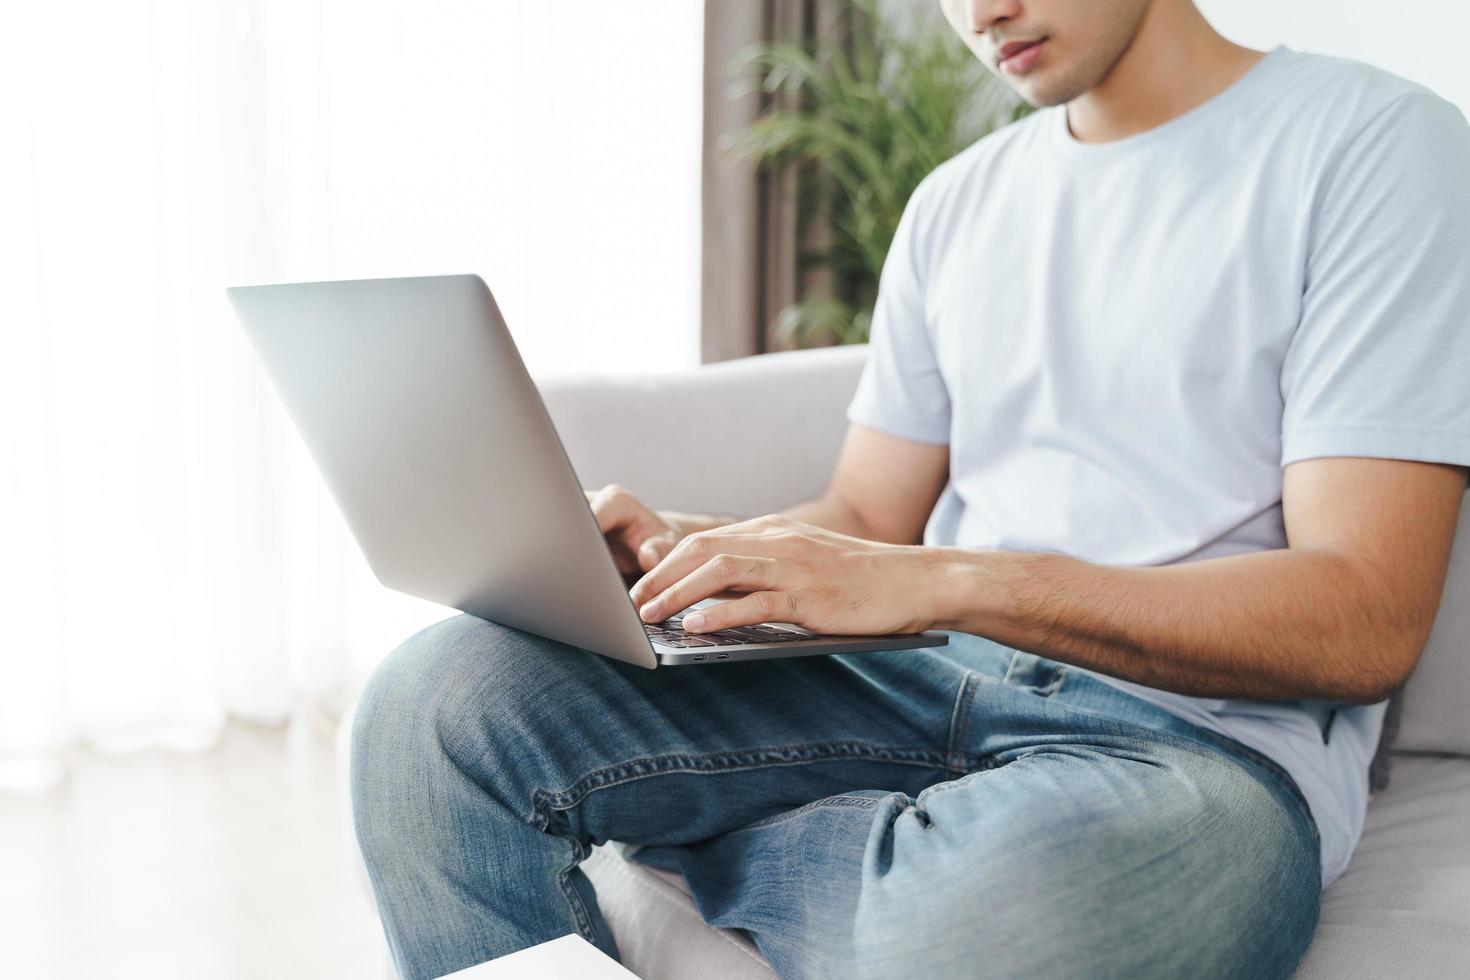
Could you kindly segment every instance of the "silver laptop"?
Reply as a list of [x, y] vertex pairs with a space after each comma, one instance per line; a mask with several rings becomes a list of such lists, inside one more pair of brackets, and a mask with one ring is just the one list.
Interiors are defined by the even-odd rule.
[[375, 574], [384, 586], [639, 666], [710, 664], [781, 657], [944, 645], [946, 635], [819, 636], [782, 622], [700, 635], [684, 634], [678, 617], [654, 626], [642, 623], [549, 417], [490, 292], [478, 275], [243, 286], [226, 292]]

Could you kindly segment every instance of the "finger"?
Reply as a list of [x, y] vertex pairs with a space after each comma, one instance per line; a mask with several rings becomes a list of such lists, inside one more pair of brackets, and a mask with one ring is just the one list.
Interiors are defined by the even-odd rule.
[[640, 607], [640, 614], [645, 622], [660, 622], [695, 603], [728, 591], [746, 592], [772, 587], [782, 578], [775, 559], [726, 554], [715, 556], [668, 589]]
[[682, 622], [686, 633], [712, 632], [742, 626], [747, 626], [774, 621], [800, 624], [800, 594], [793, 591], [756, 591], [740, 598], [707, 607], [685, 617]]
[[620, 529], [629, 527], [641, 520], [647, 520], [655, 516], [634, 496], [616, 484], [609, 484], [600, 490], [587, 493], [588, 502], [604, 534]]
[[[618, 485], [613, 484], [586, 495], [593, 513], [613, 555], [618, 570], [625, 575], [646, 573], [676, 544], [677, 534], [661, 516]], [[643, 547], [649, 540], [655, 543], [651, 552], [645, 554]]]
[[646, 572], [650, 571], [671, 552], [678, 542], [678, 538], [675, 532], [670, 531], [651, 536], [642, 543], [638, 550], [637, 559], [641, 571]]
[[645, 571], [636, 552], [636, 541], [630, 541], [632, 526], [638, 519], [639, 502], [633, 496], [614, 483], [595, 491], [583, 491], [586, 499], [600, 530], [604, 535], [616, 567], [620, 574], [631, 575]]
[[643, 572], [636, 556], [618, 540], [614, 538], [608, 538], [607, 543], [616, 568], [620, 575], [627, 577]]
[[630, 596], [636, 605], [641, 606], [692, 572], [717, 554], [725, 553], [755, 557], [770, 557], [768, 546], [764, 546], [759, 535], [740, 533], [724, 529], [702, 532], [686, 536], [660, 561], [639, 580], [630, 591]]
[[802, 536], [789, 530], [789, 521], [778, 516], [767, 516], [723, 526], [712, 530], [692, 534], [676, 541], [674, 546], [629, 592], [635, 603], [642, 605], [717, 553], [745, 554], [754, 557], [779, 557], [793, 554], [807, 542]]

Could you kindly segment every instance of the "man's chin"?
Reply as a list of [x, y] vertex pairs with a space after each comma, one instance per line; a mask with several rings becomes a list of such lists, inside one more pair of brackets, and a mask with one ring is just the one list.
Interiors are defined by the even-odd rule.
[[1023, 80], [1008, 80], [1009, 86], [1017, 95], [1034, 108], [1045, 108], [1063, 104], [1070, 101], [1078, 94], [1071, 91], [1071, 87], [1052, 80], [1037, 78], [1028, 78]]
[[1072, 101], [1072, 97], [1067, 91], [1066, 85], [1057, 84], [1057, 79], [1038, 78], [1009, 79], [1011, 91], [1023, 98], [1038, 109], [1046, 109], [1051, 106], [1059, 106], [1067, 101]]

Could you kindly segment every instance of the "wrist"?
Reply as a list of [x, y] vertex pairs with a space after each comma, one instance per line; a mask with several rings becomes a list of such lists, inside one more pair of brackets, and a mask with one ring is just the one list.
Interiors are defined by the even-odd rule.
[[1007, 552], [973, 550], [953, 547], [923, 548], [930, 553], [930, 574], [926, 576], [929, 628], [980, 634], [987, 634], [1001, 630], [1012, 614], [1017, 560], [1026, 557]]

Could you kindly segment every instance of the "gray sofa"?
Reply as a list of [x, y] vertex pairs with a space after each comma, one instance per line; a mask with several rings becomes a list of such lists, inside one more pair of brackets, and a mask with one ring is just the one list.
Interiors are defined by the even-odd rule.
[[[542, 385], [546, 401], [584, 486], [619, 482], [659, 508], [756, 515], [821, 492], [845, 429], [844, 411], [866, 355], [865, 348], [852, 347], [757, 357], [676, 374], [610, 379], [561, 380]], [[1307, 979], [1470, 976], [1470, 507], [1465, 507], [1439, 620], [1420, 665], [1402, 693], [1401, 725], [1393, 748], [1391, 784], [1371, 801], [1364, 836], [1346, 874], [1327, 891], [1316, 938], [1298, 975]], [[775, 976], [746, 937], [705, 926], [678, 878], [636, 865], [615, 844], [597, 850], [586, 866], [627, 966], [645, 980], [697, 977], [764, 978]], [[670, 458], [698, 446], [706, 449], [684, 466], [670, 466]]]

